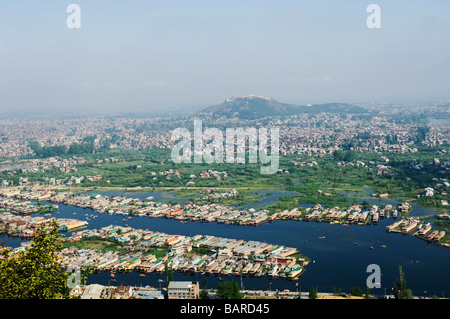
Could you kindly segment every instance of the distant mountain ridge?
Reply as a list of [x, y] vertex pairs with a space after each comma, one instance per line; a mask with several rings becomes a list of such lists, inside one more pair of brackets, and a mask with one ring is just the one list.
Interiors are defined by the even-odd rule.
[[297, 105], [278, 102], [274, 99], [269, 97], [248, 94], [246, 95], [234, 96], [224, 101], [223, 103], [205, 108], [198, 113], [199, 115], [210, 116], [213, 118], [219, 118], [223, 117], [227, 118], [256, 119], [271, 116], [285, 116], [304, 113], [313, 114], [323, 112], [353, 114], [366, 113], [368, 110], [359, 106], [345, 103], [332, 103], [308, 105]]

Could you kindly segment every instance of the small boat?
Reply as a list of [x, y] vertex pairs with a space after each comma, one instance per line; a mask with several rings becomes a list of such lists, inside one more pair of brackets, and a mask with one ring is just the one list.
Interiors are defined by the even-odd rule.
[[325, 236], [320, 236], [322, 237], [318, 237], [321, 239], [325, 238]]
[[143, 274], [140, 274], [141, 277], [145, 277], [146, 275], [142, 273]]
[[356, 246], [359, 244], [356, 242], [352, 243]]
[[385, 245], [381, 245], [381, 248], [387, 248], [387, 246]]
[[373, 250], [374, 249], [373, 246], [370, 246], [370, 250]]

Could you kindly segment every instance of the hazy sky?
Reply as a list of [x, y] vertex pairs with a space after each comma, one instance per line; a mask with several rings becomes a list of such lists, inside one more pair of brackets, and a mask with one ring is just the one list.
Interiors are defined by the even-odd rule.
[[[333, 101], [367, 101], [387, 99], [450, 99], [450, 0], [411, 1], [351, 0], [346, 1], [254, 0], [112, 1], [85, 0], [25, 1], [1, 1], [0, 8], [0, 111], [39, 110], [153, 111], [207, 106], [220, 103], [231, 96], [250, 93], [272, 97], [281, 102], [302, 104]], [[81, 29], [68, 29], [66, 7], [73, 2], [81, 7]], [[381, 7], [381, 29], [368, 29], [366, 7], [373, 2]]]

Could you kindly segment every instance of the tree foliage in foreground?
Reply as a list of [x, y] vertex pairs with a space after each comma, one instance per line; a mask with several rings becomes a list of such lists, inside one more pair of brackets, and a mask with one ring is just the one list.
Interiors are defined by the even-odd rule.
[[14, 254], [9, 249], [5, 249], [0, 256], [0, 299], [45, 299], [68, 298], [70, 289], [68, 288], [67, 281], [69, 275], [58, 261], [58, 252], [62, 250], [62, 245], [59, 239], [58, 228], [58, 224], [54, 221], [49, 224], [38, 229], [34, 237], [31, 242], [31, 246], [27, 249]]
[[399, 276], [398, 280], [394, 282], [393, 287], [393, 292], [395, 299], [412, 299], [413, 297], [411, 289], [407, 289], [407, 286], [406, 281], [404, 277], [404, 273], [401, 266], [399, 266]]
[[318, 297], [317, 291], [315, 287], [311, 287], [309, 291], [309, 293], [308, 298], [311, 299], [317, 299]]

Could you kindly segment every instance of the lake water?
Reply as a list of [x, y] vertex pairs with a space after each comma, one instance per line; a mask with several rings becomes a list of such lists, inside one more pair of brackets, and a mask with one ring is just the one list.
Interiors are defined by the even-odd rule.
[[[295, 247], [302, 253], [315, 261], [310, 263], [298, 281], [301, 291], [306, 291], [314, 286], [320, 291], [332, 291], [333, 286], [340, 287], [343, 292], [349, 292], [352, 287], [357, 286], [365, 289], [368, 264], [379, 264], [382, 273], [381, 288], [371, 290], [373, 294], [383, 295], [385, 291], [390, 294], [392, 285], [397, 277], [399, 264], [403, 267], [408, 286], [416, 295], [427, 296], [450, 296], [450, 277], [448, 273], [450, 266], [450, 248], [428, 243], [413, 236], [385, 232], [386, 225], [393, 223], [394, 219], [381, 219], [378, 225], [361, 226], [357, 225], [342, 226], [316, 222], [278, 221], [263, 224], [256, 227], [210, 223], [190, 222], [183, 224], [176, 220], [142, 217], [133, 217], [125, 222], [122, 216], [111, 216], [107, 214], [99, 214], [91, 210], [59, 204], [59, 211], [53, 215], [57, 217], [85, 219], [85, 214], [98, 214], [98, 218], [89, 220], [88, 229], [99, 228], [109, 225], [128, 225], [134, 228], [147, 229], [166, 233], [192, 236], [198, 234], [248, 240], [254, 240]], [[295, 282], [284, 279], [278, 279], [243, 277], [242, 282], [245, 289], [288, 289], [295, 292]], [[159, 287], [157, 280], [164, 276], [153, 273], [142, 278], [135, 272], [128, 274], [118, 274], [116, 284]], [[100, 273], [89, 276], [88, 283], [109, 284], [109, 273]], [[0, 234], [0, 241], [9, 246], [16, 247], [22, 243], [20, 239]], [[199, 274], [192, 276], [176, 273], [175, 280], [197, 280], [201, 281], [203, 277]], [[429, 215], [432, 211], [427, 208], [414, 207], [412, 211], [418, 214]], [[219, 280], [214, 276], [207, 276], [209, 288], [216, 287]], [[226, 276], [223, 280], [237, 280], [240, 284], [240, 277]], [[380, 246], [387, 245], [386, 249]]]

